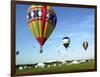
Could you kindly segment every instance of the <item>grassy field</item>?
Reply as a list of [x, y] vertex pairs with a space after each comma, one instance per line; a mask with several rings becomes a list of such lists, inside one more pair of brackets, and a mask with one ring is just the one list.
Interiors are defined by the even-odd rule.
[[16, 75], [29, 74], [35, 74], [33, 75], [38, 74], [44, 74], [57, 73], [61, 73], [74, 72], [80, 71], [84, 71], [88, 70], [86, 71], [90, 70], [94, 70], [95, 68], [95, 66], [94, 61], [89, 61], [84, 63], [78, 64], [74, 64], [72, 65], [62, 64], [60, 67], [58, 63], [56, 67], [55, 67], [52, 65], [49, 67], [46, 66], [43, 68], [40, 67], [36, 68], [33, 67], [21, 70], [16, 69]]

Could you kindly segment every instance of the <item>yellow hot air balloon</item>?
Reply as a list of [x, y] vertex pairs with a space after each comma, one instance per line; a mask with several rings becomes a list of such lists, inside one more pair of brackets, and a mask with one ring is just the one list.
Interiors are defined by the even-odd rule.
[[28, 10], [27, 17], [29, 28], [32, 33], [39, 43], [41, 47], [40, 48], [40, 53], [42, 53], [43, 49], [42, 51], [42, 46], [43, 46], [45, 42], [48, 38], [54, 29], [57, 21], [57, 18], [55, 12], [50, 6], [38, 5], [33, 5], [29, 7]]

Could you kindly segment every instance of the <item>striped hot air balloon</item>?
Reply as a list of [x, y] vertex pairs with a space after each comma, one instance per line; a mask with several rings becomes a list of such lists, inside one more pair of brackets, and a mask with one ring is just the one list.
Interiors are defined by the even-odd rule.
[[54, 29], [56, 25], [57, 19], [55, 11], [49, 6], [35, 5], [33, 5], [29, 7], [28, 10], [27, 17], [29, 28], [32, 33], [39, 43], [40, 45], [40, 53], [42, 53], [43, 49], [42, 51], [42, 47], [50, 35]]

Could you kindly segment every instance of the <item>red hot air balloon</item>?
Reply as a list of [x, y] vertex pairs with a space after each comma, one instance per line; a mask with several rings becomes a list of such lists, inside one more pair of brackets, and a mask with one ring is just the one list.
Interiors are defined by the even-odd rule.
[[35, 5], [33, 5], [29, 7], [28, 10], [27, 17], [29, 28], [32, 33], [39, 43], [40, 45], [40, 53], [42, 53], [43, 49], [42, 51], [42, 47], [46, 41], [49, 37], [50, 35], [53, 31], [55, 27], [57, 20], [57, 18], [54, 10], [49, 6]]

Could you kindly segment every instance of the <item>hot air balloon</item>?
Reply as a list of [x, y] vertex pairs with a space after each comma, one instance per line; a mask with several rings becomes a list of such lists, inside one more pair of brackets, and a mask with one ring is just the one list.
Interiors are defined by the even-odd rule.
[[28, 8], [27, 19], [29, 28], [34, 37], [35, 37], [40, 45], [40, 53], [42, 53], [43, 52], [42, 47], [53, 31], [56, 25], [57, 19], [55, 11], [49, 6], [39, 5], [33, 5]]
[[88, 47], [88, 42], [86, 40], [84, 43], [83, 41], [83, 46], [86, 51]]
[[67, 49], [68, 45], [69, 47], [70, 42], [70, 38], [69, 37], [65, 37], [62, 39], [64, 47]]
[[60, 53], [61, 55], [60, 51], [57, 51], [59, 55]]
[[19, 51], [16, 51], [16, 55], [20, 54], [19, 53]]

